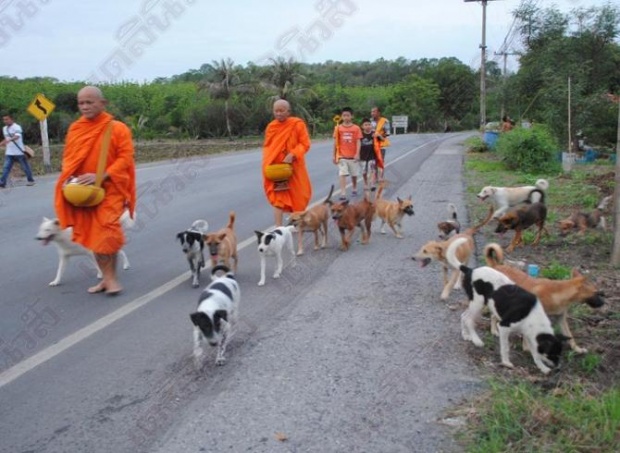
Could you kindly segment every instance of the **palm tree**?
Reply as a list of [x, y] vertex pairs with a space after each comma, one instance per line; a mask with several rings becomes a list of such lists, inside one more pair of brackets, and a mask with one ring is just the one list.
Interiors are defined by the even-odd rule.
[[218, 60], [203, 66], [206, 76], [204, 80], [200, 82], [201, 89], [206, 89], [214, 99], [224, 99], [226, 126], [229, 139], [232, 139], [232, 132], [230, 116], [230, 101], [234, 93], [240, 87], [240, 79], [238, 73], [238, 69], [231, 58]]

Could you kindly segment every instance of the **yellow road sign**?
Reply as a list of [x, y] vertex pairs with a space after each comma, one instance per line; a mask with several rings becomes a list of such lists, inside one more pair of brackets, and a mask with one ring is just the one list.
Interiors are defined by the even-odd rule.
[[35, 98], [32, 103], [28, 106], [27, 111], [40, 121], [42, 121], [49, 116], [54, 109], [55, 105], [52, 101], [48, 99], [42, 94], [37, 94]]

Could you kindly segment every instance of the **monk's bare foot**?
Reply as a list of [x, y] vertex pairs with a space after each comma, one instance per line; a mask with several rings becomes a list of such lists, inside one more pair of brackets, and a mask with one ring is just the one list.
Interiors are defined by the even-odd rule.
[[88, 293], [93, 294], [100, 293], [106, 291], [106, 287], [103, 282], [100, 282], [99, 284], [92, 287], [88, 288]]
[[108, 283], [105, 289], [105, 291], [106, 295], [111, 296], [115, 296], [121, 293], [123, 288], [116, 282], [112, 282], [114, 283]]

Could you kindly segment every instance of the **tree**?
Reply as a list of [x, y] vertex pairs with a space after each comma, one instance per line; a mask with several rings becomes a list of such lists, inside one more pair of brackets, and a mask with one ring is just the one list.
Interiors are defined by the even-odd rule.
[[238, 68], [236, 68], [232, 59], [228, 58], [218, 61], [214, 61], [206, 67], [207, 71], [205, 79], [200, 83], [202, 88], [208, 90], [213, 99], [222, 99], [224, 102], [224, 109], [226, 124], [226, 129], [229, 139], [232, 139], [231, 114], [230, 103], [234, 93], [239, 88], [240, 80], [238, 73]]

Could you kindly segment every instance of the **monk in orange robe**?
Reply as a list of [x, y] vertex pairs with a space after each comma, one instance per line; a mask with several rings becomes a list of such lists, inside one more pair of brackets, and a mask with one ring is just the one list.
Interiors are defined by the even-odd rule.
[[[275, 118], [266, 128], [262, 163], [264, 189], [268, 200], [274, 209], [275, 225], [282, 226], [283, 212], [305, 211], [312, 195], [312, 188], [305, 162], [305, 155], [310, 147], [310, 140], [306, 125], [303, 120], [291, 116], [290, 105], [286, 100], [277, 100], [273, 106], [273, 114]], [[292, 163], [293, 171], [285, 190], [278, 190], [275, 182], [269, 180], [264, 176], [265, 168], [269, 165], [279, 163]]]
[[[93, 251], [103, 276], [99, 284], [88, 289], [89, 293], [104, 292], [109, 295], [117, 295], [122, 289], [116, 277], [116, 258], [125, 241], [119, 218], [127, 207], [133, 218], [136, 201], [136, 193], [134, 151], [131, 132], [126, 125], [118, 121], [113, 121], [113, 117], [105, 111], [107, 102], [98, 87], [88, 86], [78, 91], [78, 106], [82, 116], [70, 126], [66, 138], [62, 161], [62, 169], [55, 188], [55, 209], [62, 228], [72, 227], [74, 241]], [[76, 178], [79, 184], [94, 184], [97, 166], [102, 146], [104, 131], [112, 121], [112, 132], [102, 186], [105, 190], [105, 198], [99, 205], [92, 207], [75, 207], [66, 201], [62, 193], [63, 186], [72, 178]]]

